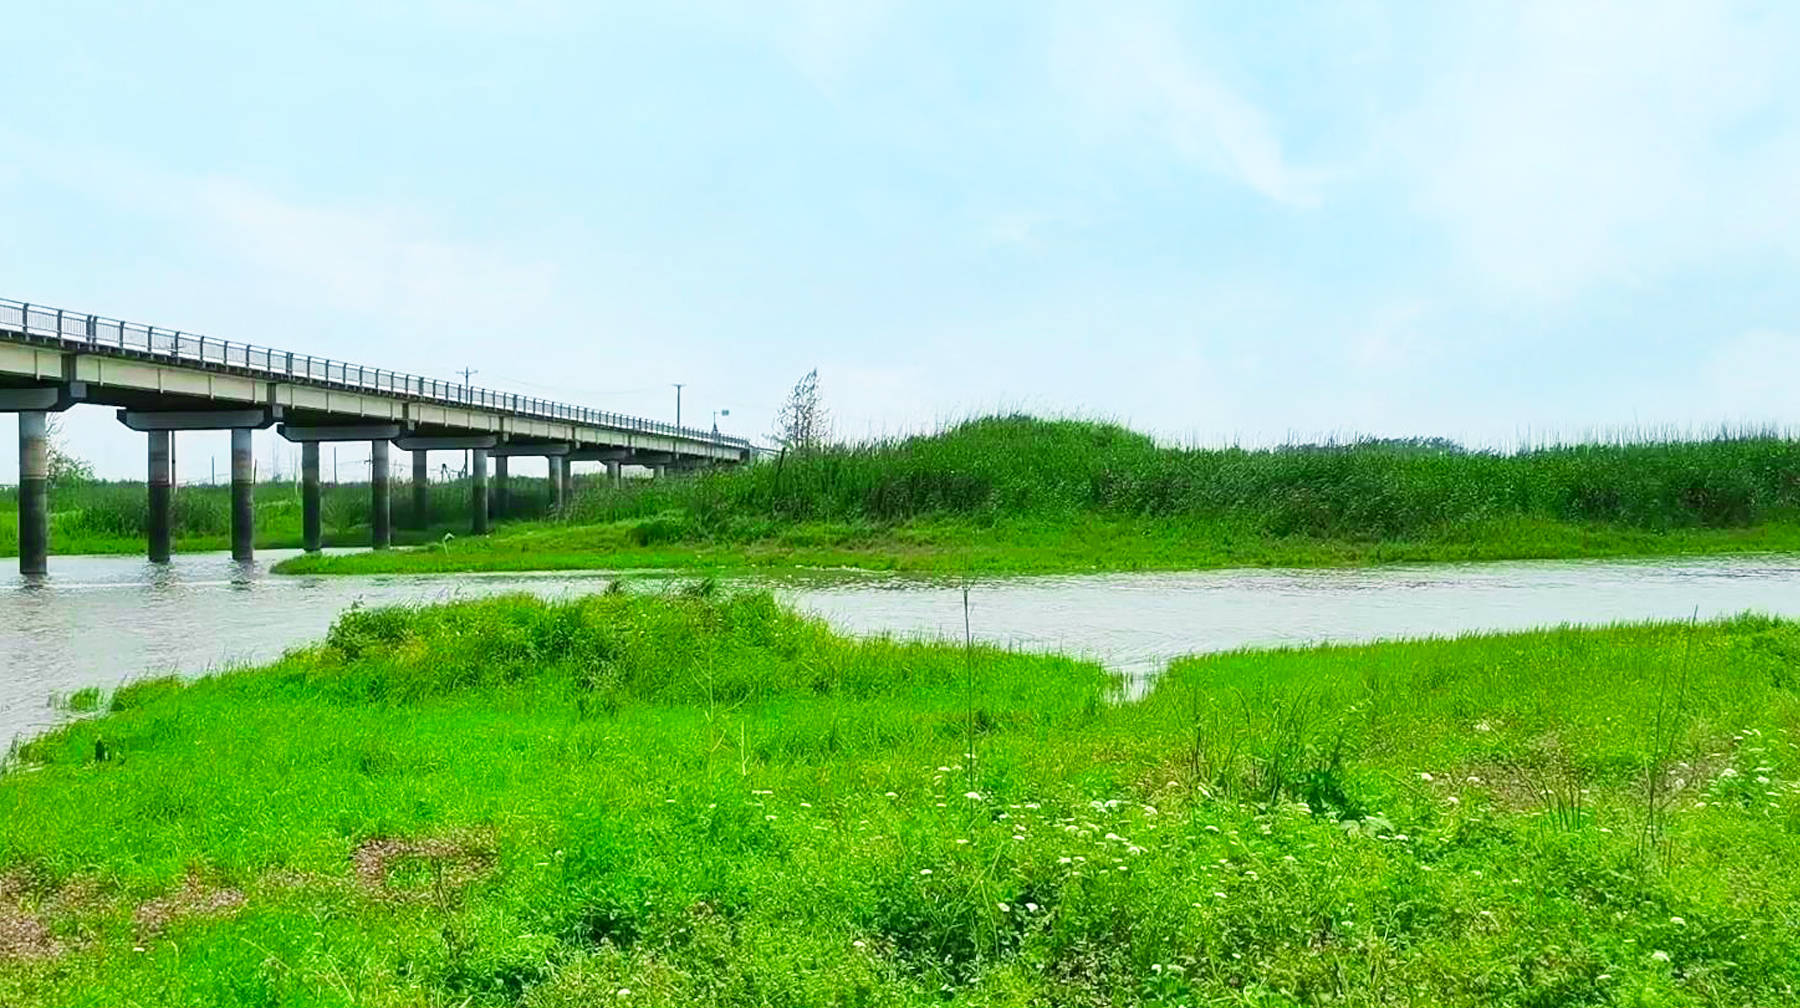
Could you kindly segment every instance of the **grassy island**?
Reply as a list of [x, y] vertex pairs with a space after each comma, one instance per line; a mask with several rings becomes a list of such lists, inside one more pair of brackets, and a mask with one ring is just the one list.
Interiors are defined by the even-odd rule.
[[1178, 661], [1143, 702], [1115, 703], [1108, 674], [1084, 662], [944, 644], [845, 639], [757, 594], [723, 596], [702, 584], [653, 596], [616, 592], [553, 605], [520, 597], [433, 608], [349, 611], [322, 642], [268, 666], [72, 698], [101, 712], [22, 745], [0, 775], [0, 1005], [45, 1005], [1389, 1005], [1721, 1005], [1794, 1003], [1800, 984], [1800, 625], [1758, 618], [1220, 655]]
[[277, 567], [287, 573], [369, 573], [488, 570], [834, 566], [948, 572], [1048, 572], [1591, 557], [1790, 550], [1800, 548], [1800, 444], [1781, 437], [1743, 434], [1700, 440], [1554, 446], [1513, 453], [1475, 452], [1442, 441], [1374, 441], [1255, 450], [1168, 448], [1113, 424], [1014, 417], [973, 420], [938, 434], [795, 453], [744, 468], [617, 489], [590, 484], [559, 521], [513, 526], [485, 539], [367, 555], [296, 558]]

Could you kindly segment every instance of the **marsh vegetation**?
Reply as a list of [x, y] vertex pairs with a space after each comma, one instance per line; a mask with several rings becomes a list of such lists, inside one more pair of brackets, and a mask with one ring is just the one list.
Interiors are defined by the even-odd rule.
[[757, 594], [723, 594], [703, 582], [653, 595], [609, 593], [557, 605], [525, 599], [345, 613], [324, 642], [269, 666], [185, 682], [150, 680], [89, 701], [105, 711], [20, 747], [1, 780], [0, 999], [11, 1004], [123, 1003], [154, 990], [165, 1003], [528, 1004], [1756, 1004], [1792, 1001], [1800, 984], [1800, 885], [1786, 868], [1800, 855], [1800, 627], [1759, 618], [1221, 655], [1178, 661], [1141, 703], [1115, 703], [1113, 680], [1094, 664], [957, 644], [845, 639]]
[[284, 569], [314, 572], [660, 566], [840, 565], [953, 572], [1166, 569], [1667, 554], [1800, 548], [1800, 444], [1774, 432], [1730, 431], [1711, 437], [1555, 445], [1514, 452], [1469, 451], [1443, 440], [1371, 441], [1256, 449], [1176, 449], [1112, 424], [1008, 416], [970, 421], [933, 435], [791, 451], [747, 467], [658, 482], [633, 480], [622, 490], [591, 482], [557, 523], [519, 527], [450, 557], [413, 554], [295, 560]]

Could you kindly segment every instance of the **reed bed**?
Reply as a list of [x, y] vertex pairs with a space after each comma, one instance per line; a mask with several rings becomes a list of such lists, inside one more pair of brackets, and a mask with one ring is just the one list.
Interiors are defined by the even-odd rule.
[[1653, 530], [1743, 527], [1800, 513], [1800, 442], [1759, 430], [1728, 432], [1698, 440], [1629, 440], [1547, 445], [1513, 452], [1473, 451], [1435, 439], [1295, 445], [1264, 449], [1162, 447], [1144, 435], [1107, 423], [1008, 416], [971, 420], [936, 434], [831, 447], [686, 480], [636, 484], [622, 492], [595, 486], [574, 503], [570, 519], [595, 523], [676, 515], [697, 535], [757, 537], [785, 524], [816, 521], [891, 525], [946, 515], [986, 522], [1024, 518], [1056, 523], [1082, 513], [1130, 519], [1196, 519], [1229, 522], [1260, 534], [1331, 539], [1402, 539], [1495, 520], [1519, 518]]

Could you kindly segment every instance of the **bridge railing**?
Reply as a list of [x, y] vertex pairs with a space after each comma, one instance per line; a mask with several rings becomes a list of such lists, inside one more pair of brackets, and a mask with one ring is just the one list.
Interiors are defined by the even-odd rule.
[[753, 447], [746, 439], [585, 407], [307, 355], [0, 298], [0, 328], [98, 350], [115, 349], [171, 361], [233, 368], [268, 377], [285, 378], [390, 394], [423, 401], [472, 407], [638, 432], [660, 434], [738, 448]]

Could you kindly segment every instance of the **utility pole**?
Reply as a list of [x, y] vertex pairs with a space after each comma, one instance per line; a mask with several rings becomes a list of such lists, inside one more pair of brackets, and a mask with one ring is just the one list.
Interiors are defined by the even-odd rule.
[[717, 409], [713, 410], [712, 425], [712, 432], [715, 437], [719, 434], [717, 419], [721, 416], [729, 416], [731, 411], [727, 408], [725, 409]]
[[[469, 401], [471, 397], [470, 390], [470, 381], [473, 374], [478, 373], [477, 370], [466, 367], [458, 373], [463, 377], [464, 391], [464, 402]], [[465, 457], [463, 471], [465, 475], [470, 471], [471, 463], [471, 453], [465, 449]]]
[[681, 425], [681, 396], [684, 383], [672, 383], [676, 393], [676, 401], [675, 424], [678, 429]]

